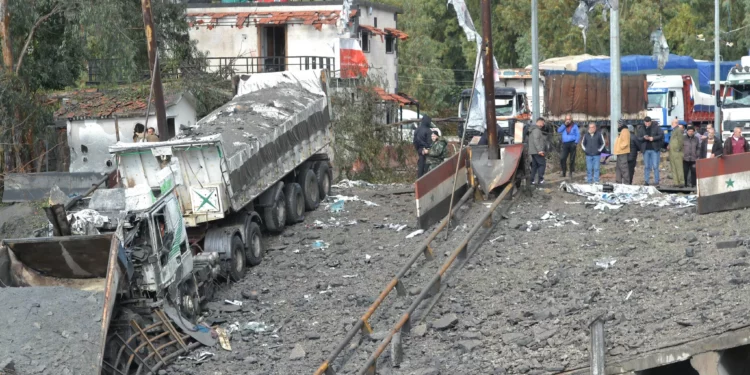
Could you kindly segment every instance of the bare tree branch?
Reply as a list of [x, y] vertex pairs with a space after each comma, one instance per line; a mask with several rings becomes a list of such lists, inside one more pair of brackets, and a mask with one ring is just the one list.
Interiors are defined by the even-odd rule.
[[20, 52], [16, 66], [15, 73], [18, 74], [20, 70], [22, 65], [23, 59], [34, 36], [35, 32], [41, 24], [42, 24], [53, 15], [62, 11], [59, 3], [57, 3], [50, 12], [44, 15], [37, 20], [34, 25], [31, 29], [23, 47]]

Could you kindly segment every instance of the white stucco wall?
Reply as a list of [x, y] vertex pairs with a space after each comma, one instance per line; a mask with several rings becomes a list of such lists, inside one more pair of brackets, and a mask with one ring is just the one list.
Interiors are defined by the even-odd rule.
[[[90, 119], [84, 120], [68, 121], [67, 128], [68, 145], [70, 149], [70, 172], [109, 172], [114, 166], [114, 159], [109, 153], [108, 148], [117, 142], [114, 119]], [[190, 126], [196, 122], [196, 112], [194, 107], [187, 99], [183, 98], [167, 109], [167, 117], [175, 119], [175, 133], [180, 135], [180, 125]], [[133, 143], [134, 126], [138, 123], [145, 123], [145, 117], [118, 118], [120, 142]], [[152, 113], [147, 126], [157, 128], [155, 114]]]
[[[370, 40], [370, 51], [365, 53], [371, 67], [370, 74], [383, 79], [386, 91], [390, 93], [395, 93], [398, 85], [397, 76], [397, 53], [387, 54], [386, 51], [385, 36], [371, 35]], [[377, 18], [377, 28], [383, 30], [386, 28], [397, 28], [397, 23], [394, 19], [394, 13], [373, 8], [371, 14], [368, 7], [361, 6], [359, 16], [359, 25], [375, 26], [375, 18]], [[401, 41], [396, 41], [397, 44]]]
[[[218, 25], [209, 30], [205, 25], [194, 24], [189, 33], [191, 39], [196, 41], [198, 50], [207, 53], [209, 57], [238, 58], [234, 64], [245, 64], [241, 57], [256, 57], [264, 55], [260, 49], [258, 27], [253, 24], [240, 29], [233, 26], [236, 22], [236, 15], [221, 18]], [[311, 56], [334, 57], [338, 63], [339, 57], [335, 48], [335, 39], [349, 36], [339, 34], [335, 25], [323, 25], [321, 30], [315, 29], [312, 25], [296, 24], [287, 24], [286, 29], [287, 56]], [[365, 54], [371, 67], [370, 74], [382, 79], [384, 87], [390, 94], [397, 91], [397, 53], [386, 54], [385, 38], [374, 34], [370, 39], [370, 51]], [[340, 10], [340, 5], [280, 5], [278, 6], [247, 6], [212, 8], [188, 8], [188, 14], [249, 12], [304, 11]], [[398, 28], [393, 12], [373, 8], [370, 14], [369, 7], [361, 6], [358, 21], [361, 25], [375, 26], [375, 18], [377, 18], [377, 29]], [[298, 69], [299, 60], [291, 58], [287, 61], [289, 71]], [[210, 19], [209, 15], [197, 18], [207, 23]], [[359, 34], [350, 36], [359, 39]], [[211, 64], [219, 64], [216, 60]]]

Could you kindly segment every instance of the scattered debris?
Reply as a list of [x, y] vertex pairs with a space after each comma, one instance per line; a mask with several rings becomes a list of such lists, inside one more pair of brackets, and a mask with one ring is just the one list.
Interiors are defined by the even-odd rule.
[[607, 257], [608, 258], [603, 258], [595, 261], [595, 265], [600, 268], [607, 269], [613, 266], [617, 261], [616, 259]]
[[230, 342], [230, 336], [224, 328], [218, 327], [214, 329], [217, 332], [219, 341], [221, 348], [227, 351], [232, 351], [231, 345]]
[[625, 301], [629, 300], [633, 293], [633, 290], [629, 291], [626, 297], [625, 296]]
[[345, 179], [343, 180], [342, 180], [338, 183], [331, 186], [332, 188], [343, 189], [351, 188], [356, 187], [367, 188], [371, 188], [376, 186], [372, 184], [364, 181], [358, 180], [351, 180]]
[[344, 210], [345, 202], [344, 200], [337, 200], [328, 207], [328, 210], [332, 213], [338, 213], [343, 211]]
[[262, 333], [266, 332], [270, 330], [270, 326], [267, 325], [263, 322], [258, 322], [253, 321], [246, 323], [242, 328], [242, 333], [244, 334], [252, 332], [253, 333]]
[[329, 244], [321, 240], [317, 240], [313, 242], [312, 247], [315, 249], [327, 249], [329, 246]]
[[331, 196], [330, 199], [335, 201], [333, 202], [344, 201], [356, 201], [361, 202], [368, 206], [379, 206], [378, 204], [370, 201], [360, 199], [358, 196], [351, 196], [337, 195], [335, 196]]
[[[587, 204], [593, 204], [595, 209], [599, 210], [610, 209], [619, 209], [625, 204], [638, 204], [643, 207], [648, 206], [664, 207], [669, 206], [675, 206], [679, 208], [683, 208], [695, 206], [696, 196], [692, 195], [664, 194], [660, 192], [653, 186], [640, 186], [634, 185], [612, 184], [612, 192], [605, 192], [604, 185], [594, 185], [578, 184], [563, 182], [560, 187], [561, 190], [581, 196], [586, 197], [588, 201]], [[607, 184], [607, 189], [611, 186]]]
[[197, 364], [203, 363], [208, 361], [215, 356], [215, 354], [205, 350], [201, 350], [203, 351], [198, 351], [188, 356], [179, 356], [178, 359], [181, 360], [188, 360], [193, 362]]
[[420, 229], [421, 230], [417, 230], [409, 234], [404, 238], [408, 239], [413, 238], [422, 234], [425, 232], [424, 230]]
[[297, 343], [290, 354], [290, 360], [299, 360], [305, 358], [306, 354], [306, 353], [302, 344]]

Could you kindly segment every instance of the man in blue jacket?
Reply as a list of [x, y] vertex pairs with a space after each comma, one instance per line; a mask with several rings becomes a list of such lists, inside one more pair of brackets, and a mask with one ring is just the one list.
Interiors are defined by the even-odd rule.
[[580, 140], [580, 136], [578, 124], [573, 123], [571, 115], [567, 115], [565, 118], [565, 122], [558, 128], [557, 132], [562, 134], [562, 145], [560, 161], [561, 171], [562, 177], [566, 177], [566, 165], [569, 159], [570, 173], [571, 178], [575, 169], [576, 147]]

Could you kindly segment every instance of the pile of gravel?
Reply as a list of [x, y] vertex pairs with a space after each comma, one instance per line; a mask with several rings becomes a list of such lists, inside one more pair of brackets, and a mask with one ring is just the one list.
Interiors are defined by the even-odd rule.
[[0, 288], [0, 343], [0, 362], [12, 360], [18, 374], [92, 375], [99, 373], [97, 359], [99, 351], [99, 340], [104, 294], [62, 287], [26, 287], [24, 288]]

